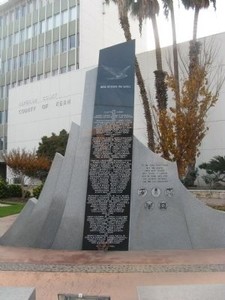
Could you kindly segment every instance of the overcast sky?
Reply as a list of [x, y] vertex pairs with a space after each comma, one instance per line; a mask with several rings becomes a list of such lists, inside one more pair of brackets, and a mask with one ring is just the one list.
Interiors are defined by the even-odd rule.
[[[212, 5], [212, 3], [208, 9], [201, 10], [199, 15], [198, 38], [222, 32], [225, 32], [225, 0], [217, 0], [217, 9], [215, 10]], [[174, 0], [174, 6], [176, 10], [176, 18], [177, 38], [178, 42], [183, 42], [192, 39], [193, 19], [194, 14], [193, 10], [186, 11], [181, 4], [181, 0]], [[158, 22], [160, 33], [161, 41], [161, 45], [166, 46], [173, 43], [172, 42], [171, 26], [169, 21], [167, 21], [162, 11], [161, 10], [159, 17]], [[152, 41], [152, 37], [150, 33], [148, 44], [149, 48], [154, 48], [154, 44]], [[163, 35], [161, 34], [163, 31]]]

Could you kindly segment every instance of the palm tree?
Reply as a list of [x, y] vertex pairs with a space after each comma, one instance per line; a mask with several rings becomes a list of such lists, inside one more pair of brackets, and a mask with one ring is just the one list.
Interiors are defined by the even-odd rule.
[[216, 8], [216, 0], [181, 0], [183, 4], [186, 9], [194, 9], [194, 15], [193, 32], [192, 41], [190, 42], [189, 55], [190, 60], [189, 67], [189, 73], [191, 74], [193, 70], [198, 62], [200, 50], [200, 45], [198, 41], [197, 43], [197, 37], [198, 19], [200, 10], [204, 8], [208, 8], [210, 5], [210, 3], [213, 3], [214, 8]]
[[162, 65], [162, 58], [160, 42], [159, 37], [158, 27], [156, 17], [159, 12], [159, 4], [157, 0], [139, 0], [134, 2], [130, 1], [131, 14], [139, 20], [140, 33], [142, 29], [142, 24], [145, 19], [151, 19], [153, 28], [155, 44], [156, 63], [157, 69], [154, 71], [155, 75], [156, 97], [159, 111], [166, 109], [167, 105], [167, 87], [165, 83], [165, 78], [166, 74], [163, 70]]
[[[143, 21], [146, 19], [151, 19], [153, 29], [155, 45], [156, 65], [156, 70], [154, 71], [155, 77], [156, 99], [158, 108], [159, 124], [163, 124], [165, 126], [164, 122], [165, 120], [164, 116], [166, 111], [167, 105], [167, 86], [165, 82], [166, 72], [163, 71], [162, 64], [162, 57], [159, 36], [157, 21], [156, 17], [157, 17], [160, 8], [157, 0], [138, 0], [134, 2], [130, 0], [130, 7], [131, 13], [134, 17], [138, 19], [139, 23], [140, 32], [141, 34]], [[168, 159], [169, 158], [167, 149], [165, 143], [165, 139], [162, 130], [159, 134], [159, 138], [164, 158]]]
[[168, 19], [168, 16], [170, 11], [171, 19], [172, 32], [173, 48], [173, 61], [174, 71], [174, 75], [176, 82], [176, 87], [175, 91], [176, 95], [176, 108], [178, 112], [180, 105], [180, 93], [179, 76], [179, 72], [178, 53], [177, 45], [176, 32], [176, 26], [175, 17], [173, 0], [162, 0], [163, 3], [164, 13]]
[[[146, 122], [147, 132], [147, 142], [149, 149], [151, 149], [154, 153], [155, 149], [154, 134], [153, 127], [152, 116], [149, 104], [149, 102], [145, 85], [143, 78], [141, 73], [139, 64], [136, 57], [135, 62], [135, 69], [137, 80], [138, 85], [140, 90], [141, 97], [144, 110], [144, 114]], [[118, 8], [118, 12], [120, 25], [124, 33], [124, 34], [126, 41], [128, 41], [132, 39], [131, 33], [130, 30], [130, 26], [128, 16], [128, 11], [131, 0], [105, 0], [106, 4], [108, 4], [112, 2], [116, 4]]]

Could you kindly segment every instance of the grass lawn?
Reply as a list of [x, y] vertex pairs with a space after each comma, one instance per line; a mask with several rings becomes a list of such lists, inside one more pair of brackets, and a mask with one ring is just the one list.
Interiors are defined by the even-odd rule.
[[[18, 202], [16, 203], [14, 202], [0, 201], [0, 218], [3, 217], [20, 213], [20, 212], [23, 208], [25, 204], [25, 203]], [[1, 204], [5, 205], [9, 205], [7, 206], [1, 206]]]

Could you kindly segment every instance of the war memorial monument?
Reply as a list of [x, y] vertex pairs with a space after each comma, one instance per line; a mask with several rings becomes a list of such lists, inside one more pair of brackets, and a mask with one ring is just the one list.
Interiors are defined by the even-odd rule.
[[134, 82], [134, 64], [135, 58], [134, 41], [130, 41], [100, 51], [99, 67], [87, 72], [84, 95], [84, 100], [81, 125], [72, 124], [65, 156], [56, 153], [50, 172], [38, 201], [34, 198], [30, 199], [22, 212], [16, 221], [0, 240], [1, 245], [54, 249], [89, 250], [96, 250], [104, 246], [109, 250], [145, 250], [170, 249], [221, 248], [225, 247], [225, 215], [206, 206], [198, 200], [179, 181], [175, 164], [165, 160], [145, 147], [133, 134]]
[[[46, 181], [40, 196], [38, 200], [31, 198], [12, 226], [0, 239], [0, 245], [6, 246], [69, 250], [99, 250], [118, 251], [141, 250], [196, 249], [225, 248], [225, 214], [207, 207], [185, 188], [179, 179], [175, 163], [167, 161], [151, 151], [133, 135], [134, 104], [135, 44], [133, 40], [100, 51], [98, 68], [88, 71], [86, 76], [81, 125], [72, 124], [65, 156], [56, 154]], [[139, 293], [145, 295], [145, 289]]]

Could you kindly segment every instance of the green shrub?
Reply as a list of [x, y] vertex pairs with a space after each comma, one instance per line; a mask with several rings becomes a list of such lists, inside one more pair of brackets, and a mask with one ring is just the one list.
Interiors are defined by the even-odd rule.
[[43, 186], [43, 184], [42, 184], [38, 186], [33, 189], [33, 196], [38, 199], [42, 190]]
[[8, 191], [7, 184], [1, 177], [0, 180], [0, 196], [1, 200], [3, 198], [7, 198], [8, 196]]
[[22, 190], [20, 185], [13, 184], [9, 184], [8, 187], [8, 197], [22, 197]]
[[27, 190], [26, 192], [25, 190], [25, 198], [30, 198], [31, 196], [31, 192]]

